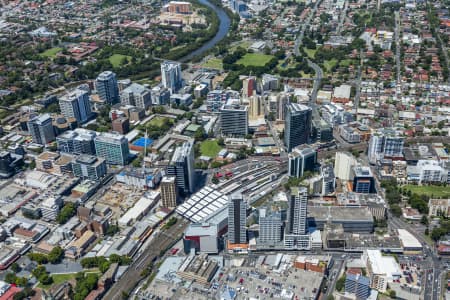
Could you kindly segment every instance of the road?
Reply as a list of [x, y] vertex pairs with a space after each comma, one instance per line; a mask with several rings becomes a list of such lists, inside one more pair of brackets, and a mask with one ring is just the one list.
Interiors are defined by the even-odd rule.
[[397, 10], [395, 13], [395, 35], [396, 51], [395, 55], [396, 59], [396, 70], [397, 75], [396, 84], [397, 88], [396, 89], [397, 99], [399, 99], [401, 95], [402, 86], [401, 85], [401, 58], [400, 53], [401, 49], [400, 38], [400, 22], [399, 13]]
[[344, 8], [341, 13], [339, 23], [336, 30], [337, 35], [340, 35], [341, 32], [343, 27], [344, 22], [346, 18], [346, 15], [348, 7], [348, 1], [345, 1], [344, 6]]
[[308, 65], [315, 70], [316, 78], [313, 85], [313, 88], [310, 99], [310, 107], [312, 108], [313, 118], [318, 118], [319, 116], [316, 103], [318, 91], [320, 87], [321, 81], [323, 77], [323, 72], [321, 68], [316, 64], [309, 59], [307, 59]]
[[188, 224], [188, 221], [184, 220], [178, 220], [178, 222], [167, 230], [157, 233], [152, 242], [142, 253], [129, 267], [125, 273], [122, 276], [118, 282], [117, 281], [102, 299], [115, 300], [122, 299], [123, 292], [127, 293], [133, 289], [139, 282], [142, 278], [141, 273], [153, 260], [159, 256], [161, 251], [165, 250], [178, 240], [179, 240]]
[[[450, 61], [448, 55], [448, 50], [445, 43], [444, 44], [442, 40], [439, 32], [436, 33], [436, 34], [440, 42], [441, 48], [442, 49], [445, 60], [446, 66], [444, 66], [448, 69], [449, 73], [450, 74]], [[447, 81], [450, 85], [450, 75], [449, 74]]]
[[309, 25], [312, 19], [315, 15], [317, 9], [321, 2], [321, 0], [317, 0], [311, 12], [306, 20], [303, 24], [301, 28], [300, 32], [295, 41], [294, 50], [294, 52], [296, 56], [300, 56], [300, 49], [299, 51], [300, 46], [301, 46], [305, 31]]
[[360, 64], [358, 68], [356, 81], [354, 103], [354, 109], [356, 114], [357, 114], [359, 105], [361, 90], [362, 73], [363, 61], [363, 52], [361, 48], [360, 50]]
[[[425, 293], [426, 299], [440, 299], [440, 278], [442, 271], [442, 263], [438, 256], [436, 252], [429, 248], [427, 242], [422, 235], [422, 234], [414, 230], [410, 230], [410, 225], [404, 222], [400, 219], [394, 216], [388, 211], [388, 219], [389, 225], [393, 230], [400, 229], [405, 229], [409, 231], [424, 247], [424, 252], [427, 256], [426, 261], [429, 262], [431, 273], [427, 273], [427, 280], [425, 282]], [[428, 277], [430, 275], [430, 280]]]
[[[332, 295], [335, 289], [337, 280], [340, 278], [342, 270], [343, 265], [344, 267], [345, 259], [339, 258], [335, 259], [335, 260], [334, 264], [329, 273], [329, 281], [328, 283], [327, 290], [323, 298], [324, 299], [328, 299], [329, 296]], [[340, 255], [342, 254], [337, 254]]]

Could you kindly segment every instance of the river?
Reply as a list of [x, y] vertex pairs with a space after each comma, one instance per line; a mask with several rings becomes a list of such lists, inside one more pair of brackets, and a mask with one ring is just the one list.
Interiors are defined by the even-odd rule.
[[200, 55], [214, 47], [218, 43], [226, 36], [229, 30], [231, 22], [230, 18], [228, 16], [222, 8], [215, 5], [211, 3], [207, 0], [198, 0], [200, 4], [207, 6], [213, 10], [214, 10], [218, 17], [220, 21], [218, 30], [215, 36], [210, 40], [196, 50], [178, 60], [184, 62], [189, 61], [196, 56]]

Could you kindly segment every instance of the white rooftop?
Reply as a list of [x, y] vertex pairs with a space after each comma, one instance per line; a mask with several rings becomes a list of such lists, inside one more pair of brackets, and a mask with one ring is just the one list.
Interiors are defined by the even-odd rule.
[[392, 280], [394, 277], [401, 276], [402, 273], [399, 266], [394, 257], [390, 256], [383, 256], [380, 250], [366, 250], [367, 257], [372, 267], [373, 274], [385, 275], [389, 279], [387, 280]]
[[422, 248], [422, 244], [408, 231], [405, 229], [398, 229], [399, 238], [404, 248]]
[[187, 219], [193, 222], [198, 222], [209, 217], [213, 215], [217, 212], [221, 210], [226, 206], [228, 202], [228, 198], [222, 193], [208, 186], [207, 186], [202, 189], [193, 195], [176, 209], [177, 213]]

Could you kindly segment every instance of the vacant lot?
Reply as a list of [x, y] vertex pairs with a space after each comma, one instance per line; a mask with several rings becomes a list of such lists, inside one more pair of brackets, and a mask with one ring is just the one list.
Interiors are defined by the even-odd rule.
[[121, 66], [123, 61], [124, 61], [124, 57], [125, 59], [126, 57], [129, 62], [131, 60], [131, 56], [124, 55], [120, 54], [113, 54], [113, 55], [109, 57], [109, 60], [112, 65], [116, 68]]
[[247, 53], [240, 59], [235, 63], [240, 64], [246, 66], [263, 66], [271, 60], [274, 56], [257, 53]]
[[218, 146], [217, 140], [207, 140], [203, 142], [202, 142], [200, 146], [200, 149], [201, 155], [206, 156], [213, 158], [216, 157], [219, 152], [222, 149], [219, 144]]
[[450, 188], [445, 186], [421, 186], [411, 185], [407, 185], [403, 187], [403, 188], [419, 195], [426, 195], [432, 198], [449, 198], [450, 196]]
[[44, 57], [55, 58], [58, 53], [62, 51], [62, 48], [56, 47], [55, 47], [47, 50], [40, 54]]
[[146, 123], [149, 125], [161, 127], [165, 123], [168, 118], [157, 116], [158, 117], [154, 117], [149, 123]]
[[217, 58], [213, 58], [208, 60], [203, 64], [202, 65], [203, 67], [208, 68], [219, 69], [219, 70], [223, 69], [223, 67], [222, 60]]

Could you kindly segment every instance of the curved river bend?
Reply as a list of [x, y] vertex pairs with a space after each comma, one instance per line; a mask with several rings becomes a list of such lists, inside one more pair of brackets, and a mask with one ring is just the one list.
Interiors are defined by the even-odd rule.
[[197, 0], [202, 4], [209, 7], [216, 13], [218, 17], [220, 22], [219, 24], [219, 28], [215, 36], [210, 40], [196, 50], [178, 60], [182, 62], [186, 62], [190, 60], [196, 56], [200, 55], [214, 47], [218, 43], [226, 36], [229, 30], [231, 22], [230, 18], [228, 16], [222, 8], [215, 5], [211, 3], [207, 0]]

